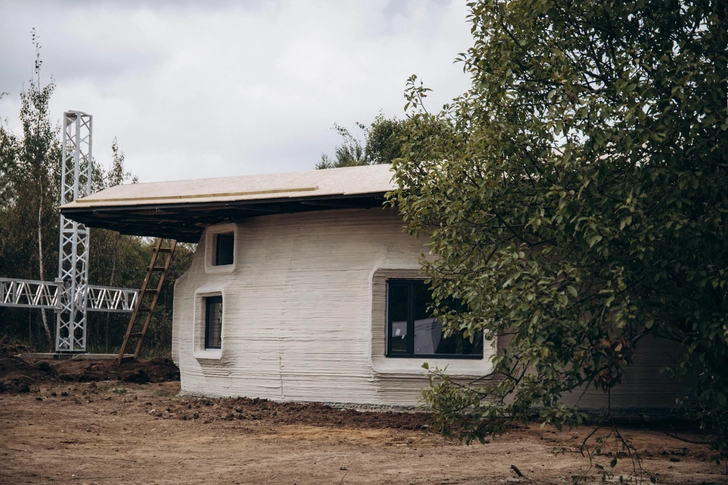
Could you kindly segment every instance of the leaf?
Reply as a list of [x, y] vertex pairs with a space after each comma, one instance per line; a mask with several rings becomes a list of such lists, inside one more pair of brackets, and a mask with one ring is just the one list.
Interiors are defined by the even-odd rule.
[[598, 234], [592, 234], [586, 237], [586, 239], [589, 246], [590, 247], [592, 247], [597, 243], [602, 240], [602, 236]]

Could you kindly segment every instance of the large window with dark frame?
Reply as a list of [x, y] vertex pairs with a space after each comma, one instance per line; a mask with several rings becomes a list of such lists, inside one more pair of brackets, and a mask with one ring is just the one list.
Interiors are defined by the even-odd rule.
[[387, 357], [425, 357], [478, 359], [483, 357], [483, 339], [481, 333], [471, 340], [460, 333], [454, 333], [448, 337], [444, 337], [441, 323], [431, 315], [432, 296], [430, 290], [423, 280], [389, 280], [387, 287]]
[[215, 245], [214, 266], [230, 265], [233, 264], [234, 258], [234, 233], [222, 233], [215, 235]]
[[222, 315], [222, 296], [205, 297], [205, 305], [206, 309], [205, 320], [205, 349], [221, 349]]

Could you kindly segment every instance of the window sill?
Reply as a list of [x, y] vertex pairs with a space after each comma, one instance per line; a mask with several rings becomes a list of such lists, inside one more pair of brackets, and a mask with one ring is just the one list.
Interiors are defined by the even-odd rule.
[[483, 358], [470, 358], [466, 359], [460, 358], [436, 358], [419, 356], [415, 357], [391, 357], [379, 356], [372, 359], [372, 364], [375, 374], [386, 375], [408, 375], [413, 377], [426, 376], [428, 371], [422, 367], [422, 363], [428, 363], [430, 369], [438, 368], [443, 369], [447, 366], [447, 373], [454, 377], [464, 377], [469, 378], [476, 377], [480, 377], [489, 373], [492, 371], [492, 365], [489, 359]]
[[438, 360], [482, 360], [484, 355], [470, 355], [428, 354], [427, 355], [419, 354], [414, 355], [408, 354], [399, 354], [393, 353], [385, 356], [389, 359], [409, 359], [429, 361]]
[[206, 265], [205, 270], [206, 274], [232, 274], [235, 269], [235, 265], [233, 262], [232, 264], [222, 265]]
[[210, 349], [206, 350], [198, 351], [193, 352], [193, 356], [199, 361], [218, 361], [222, 359], [222, 349]]

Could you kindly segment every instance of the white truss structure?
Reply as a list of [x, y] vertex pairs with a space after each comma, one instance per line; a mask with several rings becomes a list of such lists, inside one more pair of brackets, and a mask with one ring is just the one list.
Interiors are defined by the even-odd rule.
[[88, 285], [85, 297], [87, 311], [118, 312], [132, 312], [137, 302], [139, 295], [139, 291], [135, 289], [122, 288]]
[[59, 286], [57, 283], [53, 283], [31, 280], [0, 278], [0, 305], [4, 306], [13, 307], [50, 309], [56, 309], [60, 308], [59, 300], [60, 298]]
[[[89, 244], [89, 229], [82, 224], [68, 219], [61, 215], [60, 224], [59, 268], [57, 281], [60, 285], [60, 308], [57, 312], [55, 352], [86, 352], [86, 303], [88, 279]], [[91, 194], [92, 150], [92, 116], [78, 111], [64, 112], [62, 149], [61, 206]]]
[[[56, 313], [56, 332], [55, 351], [65, 353], [86, 352], [87, 311], [117, 312], [132, 312], [139, 298], [139, 290], [88, 285], [89, 251], [89, 230], [84, 225], [68, 219], [61, 215], [60, 224], [59, 267], [56, 281], [52, 282], [18, 279], [0, 278], [0, 306], [47, 309], [53, 309]], [[61, 184], [61, 206], [91, 194], [92, 156], [92, 116], [79, 111], [64, 112], [63, 125]]]
[[[27, 308], [36, 308], [58, 310], [62, 309], [61, 298], [61, 283], [31, 280], [0, 278], [0, 306]], [[125, 288], [118, 288], [90, 285], [86, 285], [86, 295], [75, 294], [77, 305], [84, 300], [87, 306], [84, 311], [117, 312], [132, 312], [138, 299], [138, 290]]]

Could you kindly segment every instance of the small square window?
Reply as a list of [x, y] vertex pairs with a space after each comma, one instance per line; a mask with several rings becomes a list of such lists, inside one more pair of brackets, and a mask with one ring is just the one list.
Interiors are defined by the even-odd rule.
[[215, 235], [215, 249], [214, 266], [230, 265], [233, 264], [234, 256], [234, 233], [224, 233]]
[[205, 349], [221, 349], [222, 317], [222, 296], [206, 297], [205, 302], [206, 313], [205, 316]]
[[454, 333], [448, 337], [443, 336], [442, 324], [431, 313], [432, 297], [431, 292], [423, 280], [392, 280], [388, 282], [387, 301], [387, 357], [437, 357], [460, 358], [483, 358], [483, 340], [482, 333], [478, 333], [472, 341], [460, 332]]

